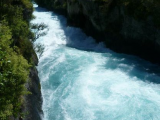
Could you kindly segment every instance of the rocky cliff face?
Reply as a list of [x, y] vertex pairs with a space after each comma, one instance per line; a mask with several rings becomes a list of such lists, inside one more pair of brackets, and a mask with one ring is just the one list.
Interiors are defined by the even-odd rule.
[[[117, 52], [121, 52], [130, 54], [137, 55], [153, 62], [160, 63], [160, 58], [156, 57], [160, 55], [160, 2], [156, 0], [149, 1], [137, 0], [56, 0], [52, 0], [52, 5], [48, 8], [52, 8], [58, 11], [62, 10], [67, 12], [68, 24], [71, 25], [82, 28], [87, 34], [92, 36], [98, 41], [103, 41], [107, 47], [112, 49]], [[49, 1], [42, 5], [46, 6], [51, 3]], [[41, 0], [35, 0], [38, 2]], [[58, 7], [55, 6], [58, 4]]]
[[[38, 76], [38, 72], [36, 68], [34, 67], [32, 67], [30, 71], [30, 73], [29, 78], [30, 78], [26, 84], [26, 86], [27, 90], [32, 94], [29, 94], [25, 96], [24, 97], [24, 104], [22, 109], [23, 113], [27, 114], [24, 116], [23, 120], [41, 120], [42, 114], [43, 116], [42, 105], [42, 101], [41, 88], [40, 81]], [[35, 66], [36, 65], [38, 64], [38, 60], [36, 55], [35, 52], [32, 56]]]
[[30, 90], [31, 94], [25, 96], [25, 101], [24, 108], [26, 108], [22, 111], [25, 113], [26, 113], [26, 114], [23, 120], [41, 120], [42, 114], [43, 116], [42, 107], [42, 101], [40, 87], [40, 82], [38, 77], [38, 73], [36, 69], [37, 68], [32, 68], [30, 72], [30, 79], [32, 80], [28, 81], [28, 83], [26, 85], [29, 92]]

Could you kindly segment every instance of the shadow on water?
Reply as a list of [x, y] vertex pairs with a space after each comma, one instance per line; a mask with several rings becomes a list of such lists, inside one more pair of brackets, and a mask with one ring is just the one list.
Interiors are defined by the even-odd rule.
[[111, 57], [108, 60], [105, 65], [106, 69], [109, 69], [114, 70], [119, 69], [127, 74], [132, 78], [135, 77], [145, 82], [149, 82], [157, 84], [160, 84], [160, 66], [155, 64], [153, 64], [140, 58], [135, 56], [122, 54], [114, 53], [113, 53]]
[[[119, 69], [127, 74], [131, 77], [135, 77], [145, 82], [149, 82], [157, 84], [160, 84], [160, 66], [155, 64], [153, 64], [140, 58], [135, 56], [117, 53], [104, 47], [103, 43], [96, 43], [94, 39], [91, 37], [86, 36], [82, 31], [81, 29], [73, 27], [67, 27], [66, 20], [66, 18], [61, 15], [58, 15], [53, 12], [52, 11], [52, 16], [57, 18], [60, 22], [61, 27], [63, 30], [66, 37], [67, 44], [65, 45], [68, 47], [70, 47], [81, 50], [86, 51], [101, 53], [102, 53], [102, 56], [106, 57], [107, 60], [105, 65], [103, 66], [104, 68], [114, 70]], [[43, 8], [39, 7], [36, 7], [35, 10], [39, 12], [47, 12], [47, 10]]]

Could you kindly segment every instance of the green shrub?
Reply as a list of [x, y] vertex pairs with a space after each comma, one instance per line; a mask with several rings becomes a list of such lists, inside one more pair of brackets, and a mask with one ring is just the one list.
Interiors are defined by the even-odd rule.
[[0, 120], [8, 120], [10, 116], [15, 116], [13, 117], [21, 116], [21, 111], [20, 111], [23, 101], [22, 97], [23, 95], [28, 93], [25, 87], [26, 80], [27, 80], [29, 75], [29, 71], [32, 66], [29, 64], [33, 63], [32, 60], [32, 54], [35, 54], [33, 48], [32, 42], [30, 40], [30, 36], [34, 34], [30, 31], [29, 25], [29, 21], [32, 17], [33, 8], [32, 3], [28, 0], [2, 0], [0, 4], [0, 58], [0, 110]]

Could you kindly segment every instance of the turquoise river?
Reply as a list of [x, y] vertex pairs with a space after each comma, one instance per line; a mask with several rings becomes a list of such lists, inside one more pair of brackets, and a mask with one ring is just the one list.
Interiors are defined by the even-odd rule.
[[34, 14], [35, 18], [31, 23], [44, 23], [49, 26], [46, 30], [47, 34], [37, 40], [35, 44], [42, 43], [45, 47], [43, 55], [39, 59], [39, 63], [38, 68], [41, 85], [43, 103], [42, 107], [44, 114], [42, 116], [42, 120], [160, 120], [160, 68], [159, 66], [146, 61], [134, 56], [116, 53], [107, 48], [101, 43], [96, 43], [94, 39], [84, 34], [81, 29], [73, 27], [68, 27], [66, 23], [66, 18], [49, 11], [34, 4], [35, 9]]

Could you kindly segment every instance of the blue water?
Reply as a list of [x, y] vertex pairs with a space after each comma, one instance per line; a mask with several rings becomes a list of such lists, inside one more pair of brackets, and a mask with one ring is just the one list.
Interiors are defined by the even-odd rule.
[[67, 27], [65, 18], [54, 13], [38, 7], [34, 4], [35, 10], [34, 15], [37, 17], [31, 22], [36, 23], [44, 23], [48, 25], [47, 35], [39, 38], [36, 44], [39, 43], [43, 44], [45, 48], [43, 55], [39, 60], [38, 70], [42, 88], [43, 106], [42, 108], [44, 112], [43, 120], [160, 120], [160, 70], [159, 66], [152, 64], [137, 57], [116, 53], [104, 47], [103, 43], [95, 43], [95, 40], [85, 35], [80, 29], [72, 27]]

